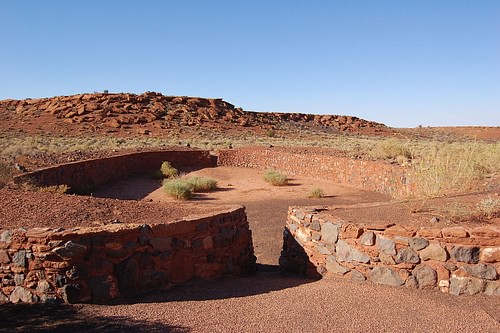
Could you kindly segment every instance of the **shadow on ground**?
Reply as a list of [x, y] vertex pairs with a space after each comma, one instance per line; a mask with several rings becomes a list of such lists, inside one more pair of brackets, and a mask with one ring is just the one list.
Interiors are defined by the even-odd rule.
[[0, 332], [49, 332], [53, 333], [78, 332], [145, 332], [167, 332], [178, 333], [191, 332], [188, 328], [173, 326], [161, 323], [136, 320], [126, 317], [106, 317], [90, 315], [86, 314], [81, 310], [81, 306], [46, 304], [5, 304], [0, 306]]
[[196, 301], [215, 300], [234, 298], [246, 297], [269, 293], [314, 282], [316, 280], [291, 274], [285, 275], [279, 271], [279, 267], [272, 265], [258, 265], [258, 272], [251, 276], [228, 278], [223, 278], [216, 280], [209, 281], [203, 280], [193, 280], [168, 290], [162, 292], [158, 292], [127, 298], [124, 302], [129, 304], [140, 303], [147, 303]]

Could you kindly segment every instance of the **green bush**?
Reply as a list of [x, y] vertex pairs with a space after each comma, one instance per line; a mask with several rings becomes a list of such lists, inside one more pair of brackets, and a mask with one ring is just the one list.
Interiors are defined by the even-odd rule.
[[178, 174], [178, 170], [173, 167], [168, 161], [164, 161], [161, 166], [160, 170], [162, 174], [165, 178], [172, 178], [177, 176]]
[[192, 196], [193, 192], [189, 184], [185, 180], [177, 179], [166, 179], [163, 183], [163, 187], [165, 192], [170, 196], [176, 199], [181, 200], [189, 200]]
[[184, 179], [193, 192], [209, 192], [213, 191], [217, 189], [217, 181], [213, 179], [205, 177], [190, 177], [192, 178], [188, 178]]
[[288, 185], [288, 180], [287, 176], [275, 170], [267, 170], [264, 175], [264, 180], [269, 183], [275, 186], [284, 186]]
[[316, 188], [312, 189], [309, 195], [309, 198], [323, 198], [325, 196], [324, 191], [320, 188]]

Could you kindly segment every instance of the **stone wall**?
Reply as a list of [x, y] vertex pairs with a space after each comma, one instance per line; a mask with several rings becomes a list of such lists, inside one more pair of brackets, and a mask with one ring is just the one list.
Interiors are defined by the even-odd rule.
[[161, 290], [194, 278], [209, 279], [228, 274], [239, 274], [253, 271], [255, 262], [252, 242], [244, 207], [237, 206], [213, 215], [180, 220], [165, 224], [138, 225], [112, 224], [103, 227], [65, 230], [48, 228], [5, 230], [0, 233], [0, 302], [49, 302], [61, 300], [70, 303], [90, 302], [98, 303], [151, 290]]
[[60, 185], [67, 185], [74, 191], [84, 193], [88, 192], [95, 187], [113, 180], [121, 179], [134, 174], [151, 174], [160, 169], [162, 161], [169, 161], [175, 168], [184, 168], [188, 167], [197, 168], [211, 167], [216, 165], [216, 163], [208, 151], [196, 150], [186, 151], [159, 151], [143, 152], [121, 155], [98, 159], [93, 159], [64, 164], [46, 168], [23, 174], [14, 178], [16, 183], [21, 183], [27, 181], [31, 181], [43, 186]]
[[224, 150], [219, 153], [218, 165], [225, 166], [234, 166], [261, 169], [275, 169], [290, 175], [299, 175], [329, 180], [339, 183], [346, 183], [361, 188], [395, 196], [411, 194], [412, 188], [407, 169], [396, 165], [383, 162], [363, 160], [337, 156], [330, 154], [323, 153], [318, 149], [311, 152], [296, 152], [270, 148], [253, 147]]
[[348, 223], [337, 218], [328, 210], [309, 208], [290, 207], [284, 237], [284, 243], [280, 264], [283, 269], [300, 273], [313, 277], [328, 276], [336, 276], [358, 281], [368, 281], [379, 284], [424, 289], [437, 289], [455, 295], [484, 293], [490, 295], [500, 295], [500, 226], [485, 226], [469, 229], [462, 227], [412, 229], [398, 225], [359, 225]]

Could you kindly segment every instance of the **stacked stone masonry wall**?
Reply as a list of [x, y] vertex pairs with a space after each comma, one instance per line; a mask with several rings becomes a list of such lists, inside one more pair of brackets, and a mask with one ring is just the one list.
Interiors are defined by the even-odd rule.
[[424, 289], [436, 289], [455, 295], [471, 295], [482, 293], [489, 295], [500, 295], [500, 228], [496, 226], [485, 226], [468, 229], [463, 227], [427, 228], [413, 229], [397, 225], [359, 225], [343, 221], [327, 210], [308, 208], [290, 207], [284, 235], [284, 244], [280, 264], [283, 269], [300, 273], [313, 277], [328, 276], [336, 276], [358, 281], [368, 281], [378, 284]]
[[382, 162], [347, 158], [317, 153], [296, 153], [284, 151], [274, 148], [252, 147], [254, 148], [242, 148], [220, 151], [217, 165], [226, 166], [234, 166], [252, 168], [263, 170], [268, 169], [275, 169], [290, 175], [299, 175], [334, 181], [338, 183], [346, 183], [361, 188], [395, 196], [411, 194], [412, 188], [408, 170], [400, 166]]
[[193, 278], [210, 279], [227, 274], [239, 274], [252, 271], [255, 263], [252, 242], [244, 207], [238, 206], [210, 216], [180, 220], [165, 224], [139, 225], [113, 224], [97, 228], [63, 230], [46, 228], [7, 230], [0, 231], [0, 302], [43, 302], [62, 301], [70, 303], [92, 302], [99, 303], [147, 291], [165, 289]]
[[196, 150], [191, 151], [159, 151], [143, 152], [114, 156], [106, 158], [85, 160], [46, 168], [23, 174], [19, 176], [15, 177], [15, 183], [21, 183], [27, 181], [31, 181], [43, 186], [60, 185], [66, 185], [76, 192], [87, 192], [95, 187], [117, 179], [122, 179], [134, 174], [151, 174], [160, 169], [162, 161], [169, 161], [175, 168], [193, 167], [200, 168], [216, 166], [216, 164], [208, 151]]

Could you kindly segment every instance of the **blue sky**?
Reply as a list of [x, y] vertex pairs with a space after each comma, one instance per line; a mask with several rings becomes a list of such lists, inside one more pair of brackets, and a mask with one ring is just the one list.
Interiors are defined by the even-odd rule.
[[352, 115], [397, 127], [471, 125], [500, 126], [500, 1], [442, 0], [401, 1], [365, 0], [340, 1], [300, 0], [205, 1], [47, 0], [41, 1], [1, 0], [0, 8], [0, 99], [55, 96], [97, 91], [130, 92], [158, 91], [166, 95], [184, 95], [222, 98], [247, 110]]

